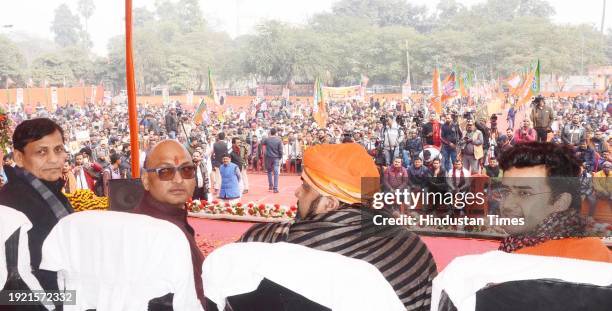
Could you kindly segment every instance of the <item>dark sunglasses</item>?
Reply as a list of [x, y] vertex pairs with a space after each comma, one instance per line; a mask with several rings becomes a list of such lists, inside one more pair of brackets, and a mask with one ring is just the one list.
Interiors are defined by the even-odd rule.
[[196, 166], [192, 164], [186, 164], [178, 167], [167, 167], [157, 168], [145, 169], [145, 171], [150, 173], [155, 172], [161, 181], [169, 181], [174, 179], [177, 169], [183, 179], [191, 179], [195, 178], [196, 170]]

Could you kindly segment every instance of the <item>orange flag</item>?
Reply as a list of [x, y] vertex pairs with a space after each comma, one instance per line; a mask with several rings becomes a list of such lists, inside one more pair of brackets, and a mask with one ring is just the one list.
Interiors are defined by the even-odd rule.
[[441, 85], [439, 73], [437, 68], [435, 68], [433, 73], [432, 90], [432, 95], [430, 99], [430, 102], [433, 108], [436, 112], [437, 114], [441, 114], [442, 110], [441, 91]]

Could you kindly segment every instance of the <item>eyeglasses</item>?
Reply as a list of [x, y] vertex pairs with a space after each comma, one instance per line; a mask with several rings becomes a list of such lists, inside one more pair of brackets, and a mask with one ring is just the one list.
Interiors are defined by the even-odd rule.
[[507, 187], [501, 187], [494, 189], [492, 192], [493, 199], [498, 200], [504, 200], [508, 199], [508, 197], [512, 196], [521, 200], [525, 200], [535, 195], [545, 194], [548, 193], [553, 193], [550, 191], [546, 192], [532, 193], [530, 191], [524, 190], [513, 191], [511, 188]]
[[165, 167], [157, 168], [145, 169], [145, 171], [150, 173], [155, 172], [161, 181], [168, 181], [173, 180], [175, 176], [178, 169], [180, 174], [183, 179], [191, 179], [195, 178], [196, 170], [196, 166], [192, 164], [186, 164], [178, 167]]

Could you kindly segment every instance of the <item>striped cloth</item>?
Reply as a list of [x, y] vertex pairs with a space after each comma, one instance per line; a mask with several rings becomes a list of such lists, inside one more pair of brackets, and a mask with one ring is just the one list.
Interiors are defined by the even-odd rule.
[[298, 244], [320, 250], [334, 252], [349, 257], [363, 260], [375, 266], [383, 275], [393, 288], [407, 310], [429, 310], [432, 286], [432, 281], [437, 274], [437, 268], [432, 256], [426, 246], [417, 235], [400, 226], [374, 226], [373, 217], [379, 213], [387, 217], [393, 217], [383, 211], [363, 208], [342, 208], [335, 211], [311, 216], [294, 223], [279, 223], [254, 225], [241, 237], [240, 242], [288, 242]]

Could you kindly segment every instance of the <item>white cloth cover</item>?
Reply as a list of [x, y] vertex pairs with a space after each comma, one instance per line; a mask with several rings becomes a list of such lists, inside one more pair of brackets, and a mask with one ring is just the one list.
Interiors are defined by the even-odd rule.
[[367, 262], [330, 252], [322, 251], [295, 244], [285, 243], [268, 243], [251, 242], [229, 244], [217, 249], [206, 258], [203, 265], [203, 283], [206, 296], [215, 303], [220, 310], [224, 310], [226, 297], [252, 292], [257, 288], [261, 281], [265, 278], [304, 296], [310, 300], [337, 311], [380, 310], [392, 311], [405, 309], [392, 287], [375, 267]]
[[[5, 285], [8, 277], [5, 243], [14, 232], [19, 229], [18, 250], [18, 258], [17, 267], [19, 274], [26, 285], [32, 290], [43, 290], [40, 284], [32, 273], [31, 269], [29, 248], [28, 239], [28, 232], [33, 226], [25, 214], [12, 208], [0, 205], [0, 289]], [[50, 305], [45, 307], [50, 309]]]
[[528, 255], [522, 254], [512, 254], [499, 251], [492, 251], [479, 255], [468, 255], [455, 258], [433, 281], [431, 311], [437, 311], [442, 290], [446, 292], [458, 311], [474, 311], [476, 304], [476, 292], [491, 283], [501, 283], [518, 280], [555, 279], [575, 283], [593, 284], [599, 286], [608, 286], [612, 284], [612, 264], [608, 263], [567, 258]]
[[175, 310], [202, 310], [196, 295], [189, 244], [182, 231], [171, 223], [144, 215], [109, 211], [86, 211], [72, 214], [62, 219], [53, 229], [43, 244], [43, 256], [40, 268], [58, 272], [58, 284], [63, 282], [66, 289], [76, 290], [76, 306], [65, 306], [64, 310], [78, 310], [95, 309], [99, 311], [137, 310], [146, 310], [150, 299], [162, 296], [170, 292], [174, 294], [173, 305]]

